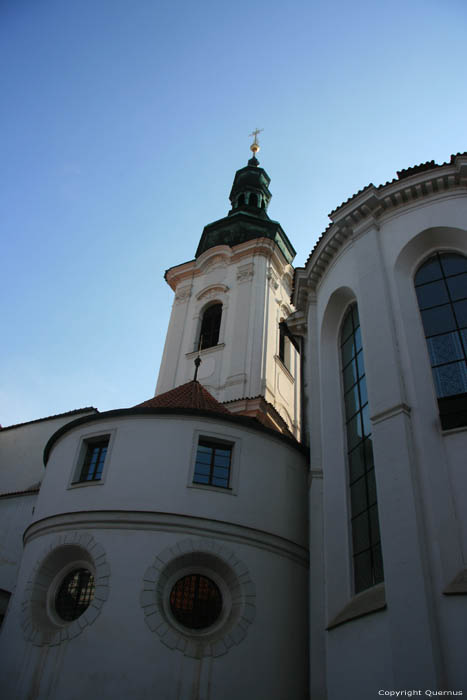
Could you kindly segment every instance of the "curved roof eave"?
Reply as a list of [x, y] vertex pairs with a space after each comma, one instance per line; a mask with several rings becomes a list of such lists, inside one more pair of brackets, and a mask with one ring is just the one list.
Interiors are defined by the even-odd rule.
[[283, 442], [296, 449], [306, 456], [308, 455], [308, 449], [296, 440], [265, 426], [254, 418], [228, 413], [226, 414], [207, 410], [188, 408], [147, 408], [136, 407], [124, 409], [117, 409], [90, 415], [74, 420], [58, 429], [49, 439], [44, 449], [43, 458], [44, 466], [46, 466], [53, 446], [64, 434], [82, 425], [122, 417], [147, 416], [172, 415], [204, 417], [232, 423], [264, 433]]
[[467, 193], [467, 153], [459, 153], [451, 156], [449, 163], [438, 165], [431, 161], [397, 172], [398, 178], [376, 187], [372, 183], [366, 186], [340, 205], [329, 214], [331, 222], [315, 243], [304, 266], [295, 268], [294, 282], [291, 298], [292, 302], [297, 309], [301, 309], [304, 305], [309, 291], [314, 289], [331, 261], [344, 243], [355, 231], [376, 220], [386, 213], [407, 206], [413, 205], [416, 201], [457, 189]]

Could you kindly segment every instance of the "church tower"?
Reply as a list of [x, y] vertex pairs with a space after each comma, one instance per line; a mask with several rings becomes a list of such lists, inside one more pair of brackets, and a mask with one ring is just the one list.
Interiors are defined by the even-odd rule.
[[204, 227], [194, 260], [167, 269], [165, 277], [175, 294], [155, 396], [185, 383], [193, 378], [193, 361], [199, 354], [201, 361], [197, 378], [213, 396], [233, 413], [255, 416], [268, 425], [298, 438], [300, 434], [300, 362], [298, 342], [288, 330], [286, 319], [294, 311], [290, 299], [295, 251], [280, 224], [269, 217], [267, 212], [271, 197], [269, 189], [270, 178], [256, 157], [259, 148], [256, 129], [251, 147], [253, 154], [246, 166], [236, 172], [230, 195], [231, 208], [227, 216]]

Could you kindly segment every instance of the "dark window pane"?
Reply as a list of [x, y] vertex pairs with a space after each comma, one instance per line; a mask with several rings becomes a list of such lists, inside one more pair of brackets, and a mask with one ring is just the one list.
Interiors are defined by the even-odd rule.
[[357, 516], [368, 508], [367, 494], [366, 489], [365, 477], [364, 476], [350, 486], [351, 502], [351, 507], [352, 517]]
[[355, 354], [354, 342], [353, 335], [342, 345], [342, 360], [343, 366], [347, 365]]
[[209, 476], [205, 476], [198, 473], [195, 473], [193, 481], [196, 483], [209, 484]]
[[467, 272], [467, 259], [463, 256], [453, 253], [445, 253], [440, 255], [442, 267], [444, 272], [445, 276], [453, 275], [464, 272]]
[[454, 316], [450, 305], [446, 305], [423, 311], [421, 313], [426, 336], [430, 336], [443, 333], [454, 330], [456, 327]]
[[449, 299], [444, 279], [439, 281], [433, 282], [416, 288], [417, 297], [420, 309], [448, 303]]
[[366, 475], [367, 482], [368, 496], [369, 505], [373, 505], [376, 504], [376, 490], [375, 473], [373, 468]]
[[362, 438], [361, 418], [360, 413], [357, 413], [355, 417], [350, 420], [347, 424], [347, 428], [348, 450], [352, 450]]
[[219, 336], [222, 312], [222, 304], [214, 304], [205, 310], [202, 321], [199, 342], [199, 348], [202, 349], [211, 347], [217, 345]]
[[359, 396], [358, 391], [358, 385], [354, 385], [354, 386], [349, 392], [345, 394], [344, 401], [345, 399], [345, 405], [346, 419], [348, 420], [359, 410], [360, 406]]
[[453, 306], [454, 306], [455, 315], [460, 328], [464, 328], [467, 327], [467, 300], [455, 302]]
[[372, 441], [371, 438], [367, 438], [363, 443], [363, 447], [365, 454], [366, 470], [370, 469], [374, 464], [372, 445]]
[[346, 317], [343, 324], [341, 334], [341, 343], [345, 342], [345, 341], [348, 337], [352, 335], [353, 331], [352, 316], [349, 312]]
[[463, 350], [460, 338], [458, 332], [454, 331], [455, 332], [437, 336], [427, 339], [427, 344], [432, 366], [434, 366], [463, 358]]
[[228, 480], [220, 478], [220, 477], [213, 476], [212, 481], [212, 485], [221, 487], [226, 488], [228, 487]]
[[351, 311], [353, 318], [354, 329], [356, 330], [359, 325], [360, 325], [359, 320], [359, 315], [358, 308], [357, 304], [353, 304], [351, 308]]
[[209, 475], [210, 471], [210, 464], [205, 464], [198, 462], [196, 464], [196, 473], [200, 474]]
[[227, 488], [229, 484], [232, 447], [223, 443], [216, 443], [208, 441], [204, 439], [200, 439], [198, 447], [195, 469], [193, 480], [196, 483], [208, 484]]
[[362, 413], [363, 431], [365, 436], [367, 437], [371, 435], [372, 428], [371, 423], [369, 416], [369, 408], [367, 403], [366, 406], [362, 409]]
[[352, 520], [352, 527], [353, 549], [354, 553], [360, 552], [370, 547], [369, 523], [368, 512], [364, 512]]
[[357, 479], [362, 476], [365, 470], [365, 463], [364, 446], [359, 444], [349, 455], [350, 479], [351, 483]]
[[366, 589], [373, 585], [373, 577], [371, 555], [370, 551], [355, 556], [354, 561], [355, 593], [357, 593]]
[[380, 541], [380, 534], [379, 525], [378, 510], [376, 504], [370, 508], [369, 514], [370, 512], [370, 522], [371, 538], [372, 546]]
[[437, 255], [436, 255], [425, 262], [422, 266], [418, 271], [415, 277], [415, 284], [417, 285], [439, 279], [442, 277], [442, 273], [439, 261]]
[[463, 361], [461, 362], [456, 362], [438, 367], [433, 368], [433, 372], [437, 394], [438, 398], [467, 392], [467, 363]]
[[464, 274], [449, 278], [446, 281], [449, 290], [450, 296], [453, 301], [467, 298], [467, 274]]
[[383, 581], [384, 579], [383, 561], [382, 556], [381, 544], [377, 544], [379, 545], [374, 546], [372, 550], [373, 559], [374, 575], [374, 583], [377, 584]]
[[343, 373], [344, 387], [344, 391], [347, 391], [357, 380], [357, 372], [356, 363], [354, 359], [345, 369]]

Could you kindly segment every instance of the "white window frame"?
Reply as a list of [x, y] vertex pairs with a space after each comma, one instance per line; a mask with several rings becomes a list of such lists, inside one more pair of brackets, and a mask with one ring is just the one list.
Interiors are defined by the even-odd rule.
[[[229, 495], [237, 496], [240, 465], [241, 443], [241, 439], [229, 433], [210, 430], [196, 429], [193, 434], [192, 451], [187, 486], [189, 488], [212, 491]], [[208, 484], [202, 484], [193, 482], [195, 471], [197, 452], [200, 438], [210, 440], [220, 444], [224, 443], [232, 448], [231, 453], [229, 487], [221, 487]]]
[[[111, 457], [111, 453], [115, 437], [116, 429], [98, 430], [80, 436], [79, 443], [77, 447], [68, 485], [68, 489], [72, 489], [100, 485], [104, 485], [109, 464]], [[101, 478], [97, 480], [82, 481], [78, 481], [84, 462], [89, 444], [101, 438], [109, 437], [109, 442]]]

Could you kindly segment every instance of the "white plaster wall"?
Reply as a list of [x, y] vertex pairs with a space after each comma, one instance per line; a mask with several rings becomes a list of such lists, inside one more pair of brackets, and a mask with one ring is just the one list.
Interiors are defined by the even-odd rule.
[[[59, 513], [94, 510], [127, 510], [171, 512], [229, 522], [273, 533], [301, 545], [306, 546], [306, 461], [304, 455], [277, 435], [239, 426], [229, 420], [162, 415], [134, 416], [95, 421], [80, 426], [60, 437], [52, 450], [35, 510], [35, 521]], [[199, 434], [234, 442], [232, 476], [234, 491], [192, 487], [192, 471]], [[106, 461], [102, 482], [69, 487], [83, 436], [107, 434], [113, 431], [113, 442]]]
[[[191, 700], [195, 697], [211, 700], [222, 698], [230, 700], [263, 698], [301, 700], [306, 696], [307, 670], [306, 665], [307, 643], [303, 612], [306, 608], [306, 570], [286, 557], [278, 556], [259, 546], [250, 546], [229, 540], [225, 544], [248, 568], [256, 587], [256, 616], [242, 641], [233, 645], [224, 655], [205, 657], [201, 660], [187, 657], [177, 649], [168, 649], [145, 623], [140, 601], [145, 570], [164, 547], [174, 545], [183, 538], [180, 533], [133, 530], [93, 530], [89, 533], [102, 545], [110, 567], [109, 594], [98, 617], [77, 636], [53, 647], [39, 647], [25, 641], [16, 620], [20, 613], [21, 595], [15, 597], [0, 638], [1, 677], [4, 700], [22, 700], [29, 697], [38, 700], [80, 700], [84, 697], [97, 697], [107, 700], [156, 697], [161, 700]], [[28, 542], [17, 589], [22, 590], [35, 563], [58, 533], [51, 533]]]
[[[307, 469], [304, 455], [277, 435], [239, 426], [229, 420], [157, 415], [101, 419], [82, 424], [60, 437], [52, 449], [27, 542], [16, 589], [0, 637], [0, 680], [5, 700], [80, 698], [91, 695], [104, 698], [153, 697], [155, 687], [161, 700], [262, 698], [302, 700], [307, 693]], [[253, 586], [256, 614], [243, 637], [220, 656], [206, 656], [200, 661], [168, 647], [146, 625], [140, 601], [146, 571], [166, 547], [176, 547], [188, 538], [196, 542], [205, 538], [223, 545], [226, 552], [248, 570]], [[109, 592], [97, 618], [80, 633], [53, 646], [35, 646], [25, 639], [20, 625], [22, 602], [28, 598], [28, 583], [37, 565], [63, 533], [69, 543], [77, 531], [91, 534], [109, 568], [105, 579]], [[230, 440], [234, 443], [233, 494], [218, 490], [192, 488], [190, 476], [199, 434]], [[82, 436], [112, 432], [112, 437], [102, 483], [68, 488]]]
[[73, 415], [59, 416], [35, 422], [27, 423], [13, 427], [0, 430], [0, 494], [26, 490], [39, 485], [44, 474], [43, 458], [43, 450], [49, 438], [58, 428], [80, 416], [96, 412], [92, 411]]
[[23, 533], [32, 520], [34, 507], [38, 494], [33, 494], [0, 498], [0, 589], [11, 592], [15, 587], [19, 564], [21, 559], [23, 548]]

